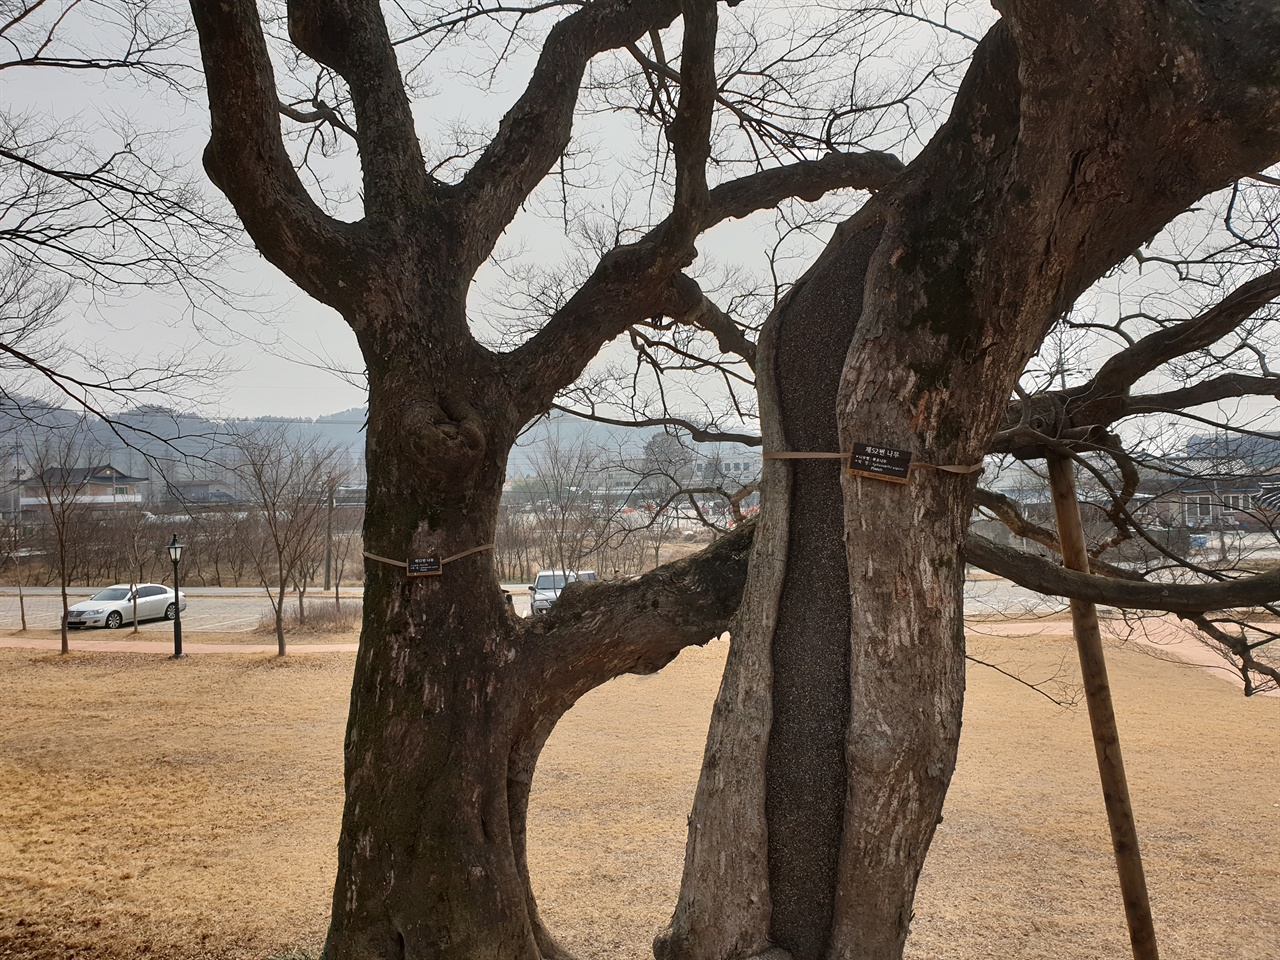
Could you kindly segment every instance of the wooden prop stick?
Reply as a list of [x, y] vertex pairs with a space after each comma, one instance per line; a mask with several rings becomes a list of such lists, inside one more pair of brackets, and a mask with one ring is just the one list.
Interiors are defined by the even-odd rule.
[[[1159, 960], [1156, 938], [1135, 823], [1121, 753], [1117, 723], [1112, 704], [1096, 608], [1092, 602], [1070, 600], [1071, 612], [1096, 754], [1133, 953], [1135, 960]], [[1088, 574], [1089, 559], [1079, 512], [1072, 460], [1064, 455], [1049, 454], [1048, 467], [1064, 567]]]

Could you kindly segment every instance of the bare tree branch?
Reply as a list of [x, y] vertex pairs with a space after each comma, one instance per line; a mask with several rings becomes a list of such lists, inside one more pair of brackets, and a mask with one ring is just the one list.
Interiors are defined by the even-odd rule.
[[749, 446], [759, 446], [761, 442], [760, 436], [750, 434], [726, 432], [710, 429], [676, 417], [637, 418], [627, 419], [613, 418], [588, 410], [580, 410], [553, 403], [550, 408], [589, 421], [616, 426], [634, 428], [659, 427], [674, 427], [687, 432], [692, 440], [699, 443], [737, 443]]
[[1073, 392], [1078, 399], [1087, 402], [1090, 397], [1109, 397], [1124, 394], [1141, 378], [1172, 360], [1213, 344], [1237, 328], [1261, 308], [1280, 296], [1280, 267], [1242, 284], [1198, 317], [1167, 326], [1149, 335], [1108, 359], [1085, 387]]
[[[634, 580], [568, 584], [549, 614], [526, 621], [524, 631], [527, 638], [522, 654], [547, 672], [548, 682], [540, 686], [547, 690], [566, 690], [573, 700], [604, 681], [624, 673], [652, 674], [668, 663], [686, 646], [702, 644], [723, 633], [737, 608], [743, 588], [754, 525], [748, 522], [695, 555], [667, 564]], [[542, 705], [531, 704], [535, 716], [545, 709]]]
[[1238, 668], [1245, 687], [1245, 695], [1249, 696], [1255, 693], [1253, 674], [1259, 674], [1270, 679], [1276, 686], [1280, 687], [1280, 670], [1268, 663], [1259, 660], [1254, 657], [1252, 647], [1243, 633], [1230, 633], [1204, 615], [1193, 615], [1187, 617], [1203, 634], [1219, 644], [1239, 659]]
[[1124, 416], [1178, 411], [1208, 403], [1252, 396], [1268, 396], [1280, 399], [1280, 375], [1264, 376], [1253, 376], [1245, 374], [1228, 373], [1176, 390], [1133, 397], [1124, 404]]
[[[549, 404], [551, 397], [579, 377], [586, 362], [573, 359], [594, 355], [601, 345], [647, 317], [666, 314], [674, 302], [682, 312], [703, 309], [684, 279], [668, 284], [657, 283], [655, 266], [664, 254], [659, 240], [665, 235], [669, 220], [662, 222], [636, 243], [615, 248], [603, 256], [593, 273], [532, 338], [506, 356], [521, 382]], [[783, 191], [793, 188], [805, 190], [805, 196], [818, 196], [832, 188], [886, 184], [897, 171], [896, 161], [884, 154], [868, 162], [863, 158], [845, 163], [846, 155], [834, 155], [821, 162], [791, 164], [778, 174], [768, 170], [713, 189], [703, 230], [728, 216], [745, 216], [754, 209], [768, 209], [786, 198]], [[709, 310], [700, 316], [725, 334], [729, 332]]]
[[681, 307], [669, 307], [668, 312], [677, 322], [701, 328], [714, 336], [721, 352], [738, 356], [754, 371], [756, 346], [745, 334], [742, 328], [709, 298], [694, 279], [682, 273], [672, 281], [673, 297], [680, 303]]
[[461, 255], [464, 261], [478, 267], [489, 255], [495, 243], [534, 188], [561, 158], [569, 142], [580, 84], [588, 61], [600, 52], [633, 42], [651, 29], [669, 26], [681, 9], [677, 0], [596, 0], [560, 21], [551, 29], [525, 91], [500, 122], [497, 134], [464, 178], [459, 188], [467, 234]]
[[875, 191], [883, 187], [905, 168], [899, 159], [889, 154], [873, 152], [861, 153], [832, 152], [818, 160], [804, 161], [765, 170], [720, 185], [712, 189], [708, 223], [703, 226], [709, 226], [727, 219], [744, 217], [758, 211], [775, 207], [783, 200], [795, 197], [810, 201], [816, 200], [834, 189], [858, 189]]
[[299, 123], [307, 124], [326, 123], [348, 135], [354, 140], [358, 140], [358, 136], [354, 128], [347, 124], [337, 112], [331, 106], [318, 99], [312, 101], [312, 110], [308, 112], [301, 110], [294, 106], [280, 102], [279, 107], [280, 112], [285, 116]]
[[1037, 592], [1131, 609], [1161, 610], [1182, 614], [1198, 614], [1213, 610], [1256, 606], [1280, 600], [1280, 570], [1209, 584], [1156, 583], [1100, 576], [1068, 570], [1041, 558], [1003, 546], [983, 537], [971, 533], [965, 540], [963, 550], [966, 561]]
[[261, 252], [320, 301], [337, 306], [359, 291], [339, 287], [332, 273], [333, 262], [356, 263], [361, 259], [355, 230], [324, 213], [305, 189], [283, 144], [275, 81], [256, 5], [250, 0], [192, 0], [192, 11], [198, 28], [210, 104], [211, 136], [204, 162], [211, 179], [227, 195]]
[[406, 208], [413, 210], [408, 222], [431, 218], [438, 186], [427, 174], [406, 89], [379, 4], [373, 0], [290, 0], [288, 5], [290, 38], [303, 53], [341, 75], [350, 88], [359, 142], [366, 219], [383, 227], [406, 223]]

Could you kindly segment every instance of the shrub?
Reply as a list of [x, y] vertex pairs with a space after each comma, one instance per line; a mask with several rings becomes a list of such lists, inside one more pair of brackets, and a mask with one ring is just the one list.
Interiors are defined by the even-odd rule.
[[[305, 602], [305, 624], [299, 624], [298, 607], [296, 601], [286, 600], [283, 618], [285, 631], [295, 633], [344, 633], [359, 629], [362, 615], [362, 601], [358, 599], [343, 599], [339, 608], [330, 598], [321, 597]], [[262, 613], [256, 633], [275, 633], [274, 613], [269, 609]]]

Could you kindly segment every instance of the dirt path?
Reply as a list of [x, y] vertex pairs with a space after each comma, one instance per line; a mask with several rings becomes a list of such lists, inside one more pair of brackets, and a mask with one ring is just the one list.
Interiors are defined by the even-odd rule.
[[[1112, 645], [1131, 644], [1158, 658], [1174, 663], [1199, 667], [1243, 690], [1243, 682], [1240, 676], [1200, 640], [1198, 632], [1170, 616], [1143, 618], [1139, 626], [1131, 627], [1119, 618], [1103, 622], [1104, 636]], [[260, 641], [261, 635], [238, 632], [215, 633], [191, 631], [184, 636], [183, 651], [191, 655], [233, 652], [258, 655], [276, 653], [275, 641]], [[173, 650], [169, 635], [129, 635], [77, 632], [70, 639], [72, 649], [89, 651], [162, 653]], [[987, 620], [975, 618], [967, 622], [967, 633], [976, 636], [1001, 635], [1031, 636], [1070, 633], [1069, 621], [1056, 615], [1042, 620], [1026, 619]], [[345, 635], [325, 636], [318, 640], [311, 636], [298, 640], [286, 637], [288, 653], [355, 652], [358, 648], [358, 632]], [[57, 631], [0, 632], [0, 648], [30, 649], [55, 651], [60, 649], [60, 637]], [[1273, 689], [1257, 695], [1280, 698], [1280, 689]]]
[[[146, 653], [173, 654], [173, 635], [148, 632], [136, 634], [126, 631], [74, 631], [67, 641], [73, 652], [96, 653]], [[247, 632], [183, 630], [182, 652], [188, 654], [232, 653], [247, 654], [275, 654], [275, 634], [251, 634]], [[288, 653], [356, 653], [360, 636], [356, 630], [339, 634], [285, 634]], [[0, 632], [0, 647], [18, 650], [61, 650], [61, 637], [56, 629]]]
[[[193, 632], [183, 636], [183, 652], [188, 655], [237, 653], [246, 654], [275, 654], [278, 648], [275, 641], [246, 640], [252, 634], [208, 634]], [[173, 640], [168, 636], [155, 639], [113, 636], [101, 639], [78, 633], [70, 637], [69, 644], [72, 651], [93, 652], [120, 652], [172, 654]], [[55, 631], [28, 631], [20, 634], [0, 635], [0, 648], [57, 651], [61, 649], [60, 635]], [[337, 639], [327, 642], [302, 642], [286, 637], [287, 651], [291, 653], [312, 653], [355, 652], [359, 646], [356, 640]]]

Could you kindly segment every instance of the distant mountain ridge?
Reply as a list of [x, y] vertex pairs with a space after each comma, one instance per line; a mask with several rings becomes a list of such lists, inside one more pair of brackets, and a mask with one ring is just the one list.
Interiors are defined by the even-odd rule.
[[100, 454], [93, 459], [106, 459], [119, 469], [133, 476], [151, 476], [158, 466], [175, 465], [180, 479], [188, 479], [199, 470], [198, 464], [217, 459], [218, 451], [228, 442], [230, 431], [254, 424], [281, 426], [300, 439], [313, 439], [341, 450], [355, 464], [363, 463], [365, 408], [354, 408], [314, 419], [273, 417], [212, 419], [195, 412], [181, 412], [154, 405], [139, 406], [116, 414], [105, 420], [29, 398], [0, 398], [0, 443], [8, 444], [8, 451], [0, 450], [0, 462], [14, 460], [14, 445], [26, 448], [37, 442], [39, 437], [60, 429], [79, 428]]
[[[114, 415], [108, 422], [38, 400], [0, 397], [0, 444], [9, 444], [8, 454], [0, 447], [0, 464], [13, 461], [13, 444], [30, 442], [42, 425], [48, 428], [81, 426], [105, 455], [115, 467], [133, 476], [152, 476], [159, 468], [173, 479], [190, 480], [217, 473], [218, 450], [227, 442], [229, 430], [256, 424], [283, 426], [298, 439], [312, 439], [341, 450], [353, 465], [353, 483], [362, 483], [367, 407], [354, 407], [310, 419], [267, 416], [252, 418], [208, 418], [196, 412], [181, 412], [155, 405], [140, 406]], [[627, 428], [593, 422], [559, 412], [535, 421], [524, 431], [508, 458], [508, 477], [528, 476], [535, 472], [539, 455], [553, 444], [568, 448], [584, 445], [600, 453], [621, 459], [642, 456], [646, 441], [661, 430], [654, 428]], [[747, 448], [735, 444], [702, 446], [719, 447], [746, 454]]]

